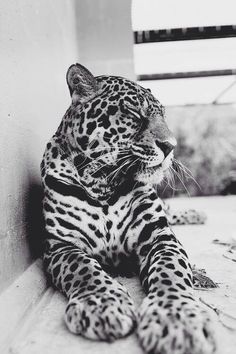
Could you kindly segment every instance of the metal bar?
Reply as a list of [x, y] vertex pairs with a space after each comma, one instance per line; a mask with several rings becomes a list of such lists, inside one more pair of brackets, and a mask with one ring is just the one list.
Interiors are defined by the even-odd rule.
[[226, 93], [236, 84], [236, 80], [234, 81], [228, 85], [229, 86], [222, 90], [224, 91], [220, 92], [212, 102], [212, 104], [217, 104], [217, 101]]
[[223, 38], [236, 37], [236, 25], [224, 25], [222, 26], [216, 26], [194, 27], [180, 28], [155, 30], [137, 31], [134, 32], [134, 43], [137, 44], [149, 43], [158, 42], [190, 40], [204, 39], [219, 38]]
[[137, 76], [137, 80], [140, 81], [165, 80], [168, 79], [193, 78], [204, 77], [218, 76], [221, 76], [236, 75], [236, 69], [227, 69], [223, 70], [215, 70], [199, 71], [183, 72], [169, 73], [149, 74], [142, 74]]

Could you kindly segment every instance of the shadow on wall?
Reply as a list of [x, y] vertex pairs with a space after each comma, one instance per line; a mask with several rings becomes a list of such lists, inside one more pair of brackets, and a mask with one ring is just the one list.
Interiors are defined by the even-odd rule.
[[26, 215], [26, 219], [28, 222], [28, 227], [26, 236], [30, 251], [32, 257], [37, 258], [41, 256], [43, 251], [44, 237], [44, 221], [42, 211], [42, 206], [43, 190], [41, 185], [34, 182], [30, 183], [28, 188], [27, 195], [26, 209], [25, 211]]

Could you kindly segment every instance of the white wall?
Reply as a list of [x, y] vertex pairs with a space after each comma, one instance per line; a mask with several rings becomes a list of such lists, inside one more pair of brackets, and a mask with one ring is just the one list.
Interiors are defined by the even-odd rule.
[[147, 1], [143, 0], [133, 0], [132, 12], [133, 26], [134, 30], [146, 30], [154, 29], [154, 30], [170, 28], [178, 28], [198, 26], [213, 26], [230, 25], [235, 24], [235, 18], [236, 4], [235, 0], [200, 0], [196, 1], [182, 0], [177, 1], [175, 0], [148, 0], [148, 7], [147, 5]]
[[42, 236], [40, 220], [40, 198], [41, 194], [39, 165], [46, 143], [56, 129], [65, 111], [71, 102], [65, 79], [66, 70], [72, 63], [79, 62], [87, 66], [95, 74], [116, 74], [134, 78], [133, 63], [133, 41], [131, 25], [131, 0], [8, 0], [0, 2], [0, 51], [1, 55], [0, 76], [0, 194], [0, 291], [7, 287], [30, 263], [33, 257], [39, 250], [40, 240]]
[[88, 67], [95, 75], [109, 74], [123, 76], [131, 79], [135, 79], [133, 60], [133, 34], [131, 20], [131, 0], [78, 0], [76, 6], [76, 13], [79, 20], [77, 23], [80, 58], [81, 63]]
[[26, 0], [7, 0], [0, 3], [0, 49], [1, 55], [0, 78], [0, 177], [0, 291], [4, 288], [20, 273], [27, 267], [31, 260], [32, 256], [28, 246], [30, 237], [30, 244], [37, 247], [36, 239], [39, 235], [39, 187], [40, 182], [39, 165], [47, 141], [55, 130], [70, 101], [65, 79], [65, 74], [69, 65], [78, 60], [78, 47], [76, 34], [75, 13], [74, 8], [75, 0], [42, 0], [38, 1]]

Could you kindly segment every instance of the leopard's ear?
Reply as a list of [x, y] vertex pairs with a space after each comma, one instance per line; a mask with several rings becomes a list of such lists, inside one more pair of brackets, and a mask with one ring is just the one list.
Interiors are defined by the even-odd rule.
[[75, 104], [84, 103], [82, 102], [86, 101], [96, 95], [97, 89], [97, 83], [95, 78], [90, 71], [80, 64], [77, 63], [70, 66], [67, 72], [66, 78], [72, 99], [72, 103]]

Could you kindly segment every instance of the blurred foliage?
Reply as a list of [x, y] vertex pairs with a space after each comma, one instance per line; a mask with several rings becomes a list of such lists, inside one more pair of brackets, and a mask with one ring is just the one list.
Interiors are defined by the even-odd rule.
[[167, 107], [166, 110], [167, 121], [170, 128], [173, 132], [178, 142], [175, 152], [175, 158], [180, 161], [191, 171], [193, 178], [190, 177], [190, 173], [187, 169], [184, 179], [180, 171], [175, 176], [175, 185], [170, 180], [169, 184], [175, 189], [173, 190], [169, 186], [165, 186], [165, 181], [161, 187], [162, 196], [167, 197], [174, 195], [190, 194], [192, 196], [221, 194], [230, 182], [231, 177], [236, 175], [236, 107], [232, 105], [203, 105], [200, 106]]

